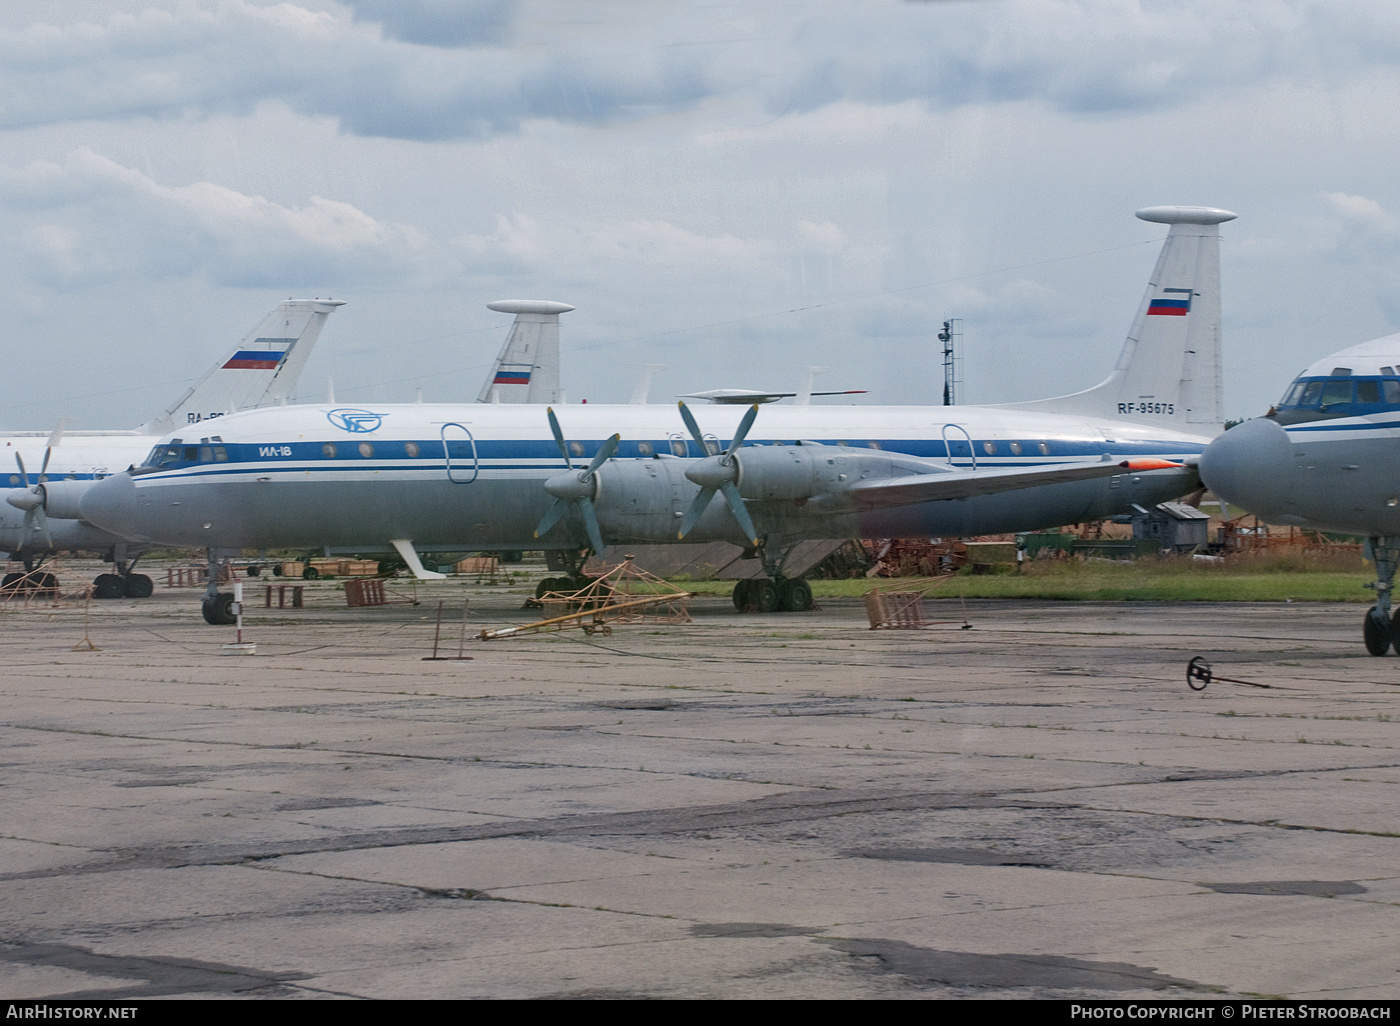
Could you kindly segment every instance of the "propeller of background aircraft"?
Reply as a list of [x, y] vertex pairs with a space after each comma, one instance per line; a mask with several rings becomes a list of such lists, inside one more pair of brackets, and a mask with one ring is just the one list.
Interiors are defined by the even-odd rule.
[[[678, 534], [678, 539], [683, 539], [695, 525], [707, 509], [716, 491], [723, 492], [733, 515], [738, 524], [755, 546], [759, 544], [757, 533], [737, 486], [739, 465], [733, 454], [743, 443], [758, 414], [758, 405], [754, 404], [744, 416], [727, 450], [723, 454], [704, 457], [684, 473], [687, 478], [702, 488], [684, 516]], [[707, 443], [695, 419], [683, 401], [677, 403], [682, 418], [703, 452], [709, 452]]]
[[555, 499], [535, 530], [535, 537], [542, 537], [562, 518], [571, 504], [577, 506], [595, 552], [601, 552], [605, 547], [593, 504], [598, 488], [596, 470], [616, 453], [620, 439], [620, 434], [614, 434], [604, 442], [593, 459], [585, 469], [575, 471], [563, 433], [553, 409], [546, 408], [551, 430], [568, 469], [563, 473], [550, 477], [543, 486]]
[[[24, 510], [23, 530], [27, 536], [36, 523], [47, 547], [52, 549], [53, 543], [49, 530], [45, 511], [46, 499], [43, 483], [52, 452], [52, 446], [45, 448], [45, 453], [39, 476], [38, 483], [31, 487], [26, 487], [24, 491], [7, 497], [7, 502], [14, 507]], [[27, 486], [28, 478], [22, 457], [17, 450], [14, 455], [18, 464], [21, 481]]]

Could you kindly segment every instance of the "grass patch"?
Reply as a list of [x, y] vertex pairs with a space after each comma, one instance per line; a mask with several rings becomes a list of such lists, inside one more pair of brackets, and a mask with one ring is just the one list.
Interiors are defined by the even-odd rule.
[[[1026, 563], [1021, 573], [985, 575], [961, 574], [930, 592], [930, 598], [1011, 598], [1096, 601], [1288, 601], [1374, 603], [1374, 593], [1363, 587], [1374, 575], [1355, 553], [1323, 553], [1229, 557], [1218, 563], [1182, 558], [1145, 558], [1129, 563], [1040, 560]], [[876, 587], [900, 591], [900, 579], [809, 580], [816, 598], [857, 597]], [[700, 594], [728, 596], [734, 587], [732, 581], [694, 581], [683, 586]]]

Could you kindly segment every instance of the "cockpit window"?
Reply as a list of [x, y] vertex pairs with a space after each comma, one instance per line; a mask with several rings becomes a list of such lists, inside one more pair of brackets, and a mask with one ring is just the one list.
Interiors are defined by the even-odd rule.
[[1326, 383], [1323, 390], [1322, 399], [1322, 406], [1327, 407], [1335, 404], [1350, 403], [1352, 396], [1352, 382], [1348, 380], [1339, 381], [1335, 380]]
[[1275, 419], [1284, 424], [1340, 417], [1365, 416], [1400, 408], [1400, 378], [1393, 376], [1351, 377], [1348, 368], [1336, 368], [1333, 376], [1325, 378], [1300, 379], [1292, 383], [1275, 410]]

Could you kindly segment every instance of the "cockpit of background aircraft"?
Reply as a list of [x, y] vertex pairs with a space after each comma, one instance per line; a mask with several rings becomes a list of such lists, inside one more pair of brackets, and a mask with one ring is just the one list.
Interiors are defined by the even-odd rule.
[[1363, 343], [1325, 357], [1304, 370], [1291, 384], [1269, 416], [1281, 426], [1326, 419], [1373, 416], [1377, 414], [1400, 412], [1400, 335], [1392, 335]]

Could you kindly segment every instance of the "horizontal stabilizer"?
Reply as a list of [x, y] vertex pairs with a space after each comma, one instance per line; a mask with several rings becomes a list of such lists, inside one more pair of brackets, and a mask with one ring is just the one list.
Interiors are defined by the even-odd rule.
[[[1182, 464], [1164, 460], [1147, 458], [1118, 461], [1106, 457], [1099, 461], [1030, 468], [1012, 468], [976, 471], [925, 474], [858, 483], [846, 492], [864, 508], [887, 508], [926, 502], [956, 500], [1045, 485], [1078, 481], [1124, 474], [1176, 469], [1185, 475], [1195, 473]], [[1188, 484], [1183, 486], [1183, 491], [1190, 490]]]

